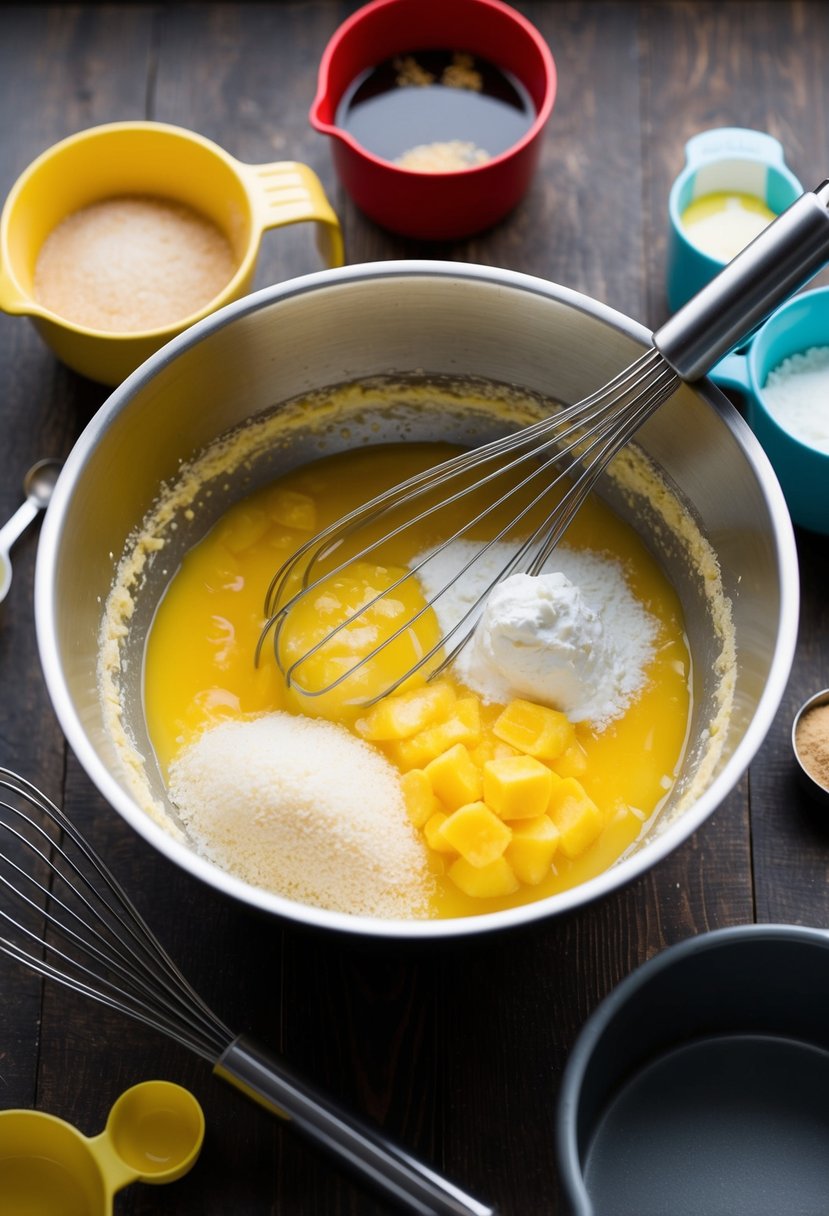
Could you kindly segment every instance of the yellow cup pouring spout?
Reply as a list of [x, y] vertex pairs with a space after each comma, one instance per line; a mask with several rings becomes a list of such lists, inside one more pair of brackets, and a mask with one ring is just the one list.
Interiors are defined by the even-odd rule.
[[[31, 163], [13, 185], [0, 216], [0, 310], [29, 317], [48, 346], [70, 369], [113, 387], [176, 334], [250, 290], [262, 236], [266, 230], [309, 221], [316, 225], [317, 248], [326, 267], [341, 266], [345, 260], [340, 225], [315, 172], [302, 162], [286, 161], [255, 165], [240, 162], [215, 143], [187, 129], [152, 121], [115, 122], [84, 130], [52, 146]], [[67, 216], [101, 200], [130, 196], [153, 196], [184, 204], [213, 221], [228, 238], [237, 269], [222, 291], [200, 309], [170, 325], [151, 330], [112, 332], [73, 323], [41, 305], [35, 296], [34, 279], [38, 255], [47, 236]]]
[[124, 1092], [111, 1108], [104, 1132], [88, 1139], [67, 1121], [32, 1109], [0, 1111], [0, 1212], [23, 1216], [112, 1216], [115, 1194], [133, 1181], [160, 1184], [177, 1180], [190, 1170], [199, 1155], [204, 1135], [204, 1117], [199, 1103], [189, 1091], [169, 1081], [145, 1081]]

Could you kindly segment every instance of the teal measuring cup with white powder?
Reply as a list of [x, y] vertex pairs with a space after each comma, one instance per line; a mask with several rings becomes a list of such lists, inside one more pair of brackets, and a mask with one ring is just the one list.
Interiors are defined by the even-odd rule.
[[747, 421], [762, 445], [779, 479], [793, 522], [812, 531], [829, 534], [829, 286], [801, 292], [775, 311], [756, 333], [748, 345], [722, 359], [709, 374], [721, 388], [735, 389], [745, 396]]

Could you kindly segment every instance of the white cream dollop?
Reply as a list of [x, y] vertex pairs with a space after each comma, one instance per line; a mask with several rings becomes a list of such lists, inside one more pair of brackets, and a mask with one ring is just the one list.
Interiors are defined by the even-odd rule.
[[418, 576], [427, 595], [433, 599], [441, 628], [446, 632], [459, 622], [482, 595], [487, 599], [474, 633], [454, 661], [457, 677], [486, 702], [505, 703], [518, 696], [560, 709], [573, 722], [587, 721], [600, 731], [624, 713], [645, 683], [657, 636], [657, 622], [629, 588], [621, 563], [605, 554], [559, 546], [550, 559], [550, 566], [539, 575], [515, 574], [498, 581], [498, 575], [513, 553], [511, 545], [499, 541], [483, 550], [474, 542], [459, 540], [418, 558]]
[[608, 679], [616, 661], [599, 616], [586, 601], [580, 589], [559, 571], [535, 576], [515, 573], [496, 586], [489, 596], [475, 633], [459, 659], [459, 676], [474, 690], [490, 699], [505, 700], [517, 696], [552, 705], [566, 713], [572, 722], [603, 717], [606, 712]]

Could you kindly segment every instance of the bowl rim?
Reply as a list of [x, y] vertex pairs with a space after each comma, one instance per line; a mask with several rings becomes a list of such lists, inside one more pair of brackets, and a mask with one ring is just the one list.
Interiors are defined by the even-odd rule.
[[758, 440], [725, 396], [707, 379], [696, 383], [695, 389], [722, 417], [758, 474], [768, 506], [780, 575], [780, 620], [768, 675], [751, 723], [729, 758], [697, 801], [643, 850], [624, 859], [592, 879], [560, 893], [507, 910], [439, 920], [387, 920], [319, 909], [252, 886], [204, 859], [150, 818], [112, 775], [91, 744], [64, 679], [52, 578], [59, 553], [64, 513], [87, 456], [117, 416], [150, 380], [184, 353], [224, 327], [267, 306], [331, 286], [415, 276], [446, 281], [475, 281], [541, 296], [596, 318], [647, 346], [651, 331], [616, 310], [575, 290], [520, 272], [470, 263], [403, 259], [354, 265], [318, 271], [266, 287], [220, 309], [171, 340], [127, 377], [93, 415], [67, 458], [42, 525], [36, 565], [34, 602], [37, 643], [44, 677], [52, 704], [68, 743], [98, 791], [132, 828], [177, 866], [239, 902], [304, 925], [377, 938], [410, 939], [453, 938], [509, 929], [573, 911], [621, 888], [655, 866], [686, 840], [715, 810], [736, 785], [768, 732], [785, 690], [794, 656], [799, 610], [799, 579], [794, 530], [778, 481]]

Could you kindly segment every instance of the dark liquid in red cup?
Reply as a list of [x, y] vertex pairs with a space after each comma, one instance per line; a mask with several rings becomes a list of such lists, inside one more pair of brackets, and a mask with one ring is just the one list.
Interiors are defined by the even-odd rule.
[[[537, 115], [528, 91], [513, 75], [486, 60], [463, 52], [431, 50], [398, 55], [386, 60], [358, 76], [341, 99], [336, 116], [337, 126], [351, 134], [369, 153], [393, 162], [415, 148], [459, 143], [475, 150], [475, 158], [468, 163], [482, 163], [510, 149], [529, 129]], [[460, 161], [455, 168], [470, 167]]]

